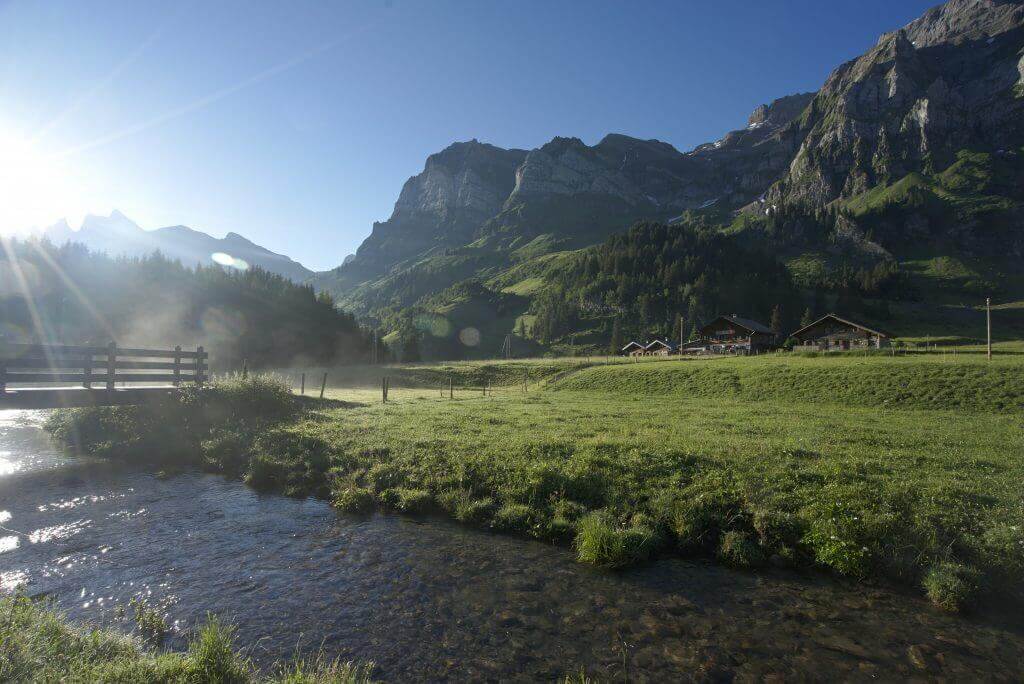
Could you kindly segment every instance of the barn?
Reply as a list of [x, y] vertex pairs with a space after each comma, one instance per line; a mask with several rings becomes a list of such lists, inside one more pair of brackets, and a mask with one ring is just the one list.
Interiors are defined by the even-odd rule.
[[807, 349], [819, 351], [844, 351], [861, 349], [889, 347], [891, 335], [885, 331], [843, 318], [833, 313], [830, 313], [790, 335], [798, 341], [798, 349]]
[[774, 347], [776, 343], [776, 334], [768, 327], [756, 321], [733, 314], [719, 316], [699, 329], [700, 340], [708, 345], [709, 351], [716, 353], [750, 354], [765, 351]]

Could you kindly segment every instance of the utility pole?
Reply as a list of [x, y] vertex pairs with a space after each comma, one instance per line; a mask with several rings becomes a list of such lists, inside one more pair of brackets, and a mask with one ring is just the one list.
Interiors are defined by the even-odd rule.
[[991, 312], [991, 299], [986, 297], [986, 310], [987, 332], [987, 357], [990, 361], [992, 357]]

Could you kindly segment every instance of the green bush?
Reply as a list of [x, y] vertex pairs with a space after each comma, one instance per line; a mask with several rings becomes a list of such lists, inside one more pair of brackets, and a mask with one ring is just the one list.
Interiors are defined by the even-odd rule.
[[931, 566], [923, 578], [922, 585], [930, 601], [940, 608], [953, 612], [959, 612], [970, 606], [978, 589], [978, 574], [976, 570], [967, 566], [952, 561], [942, 561]]

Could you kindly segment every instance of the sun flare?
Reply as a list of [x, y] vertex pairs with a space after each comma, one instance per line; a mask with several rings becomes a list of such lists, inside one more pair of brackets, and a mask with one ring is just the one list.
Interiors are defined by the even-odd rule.
[[0, 128], [0, 234], [7, 235], [46, 225], [67, 216], [77, 216], [81, 211], [80, 191], [71, 174], [57, 158], [32, 145], [29, 141]]

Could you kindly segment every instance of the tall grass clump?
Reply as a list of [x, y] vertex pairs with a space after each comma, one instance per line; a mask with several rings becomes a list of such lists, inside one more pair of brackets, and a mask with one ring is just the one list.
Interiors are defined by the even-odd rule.
[[658, 548], [658, 536], [653, 528], [642, 521], [635, 521], [625, 525], [618, 524], [614, 517], [607, 511], [596, 511], [583, 518], [579, 524], [575, 543], [579, 561], [609, 568], [624, 567], [649, 558]]

